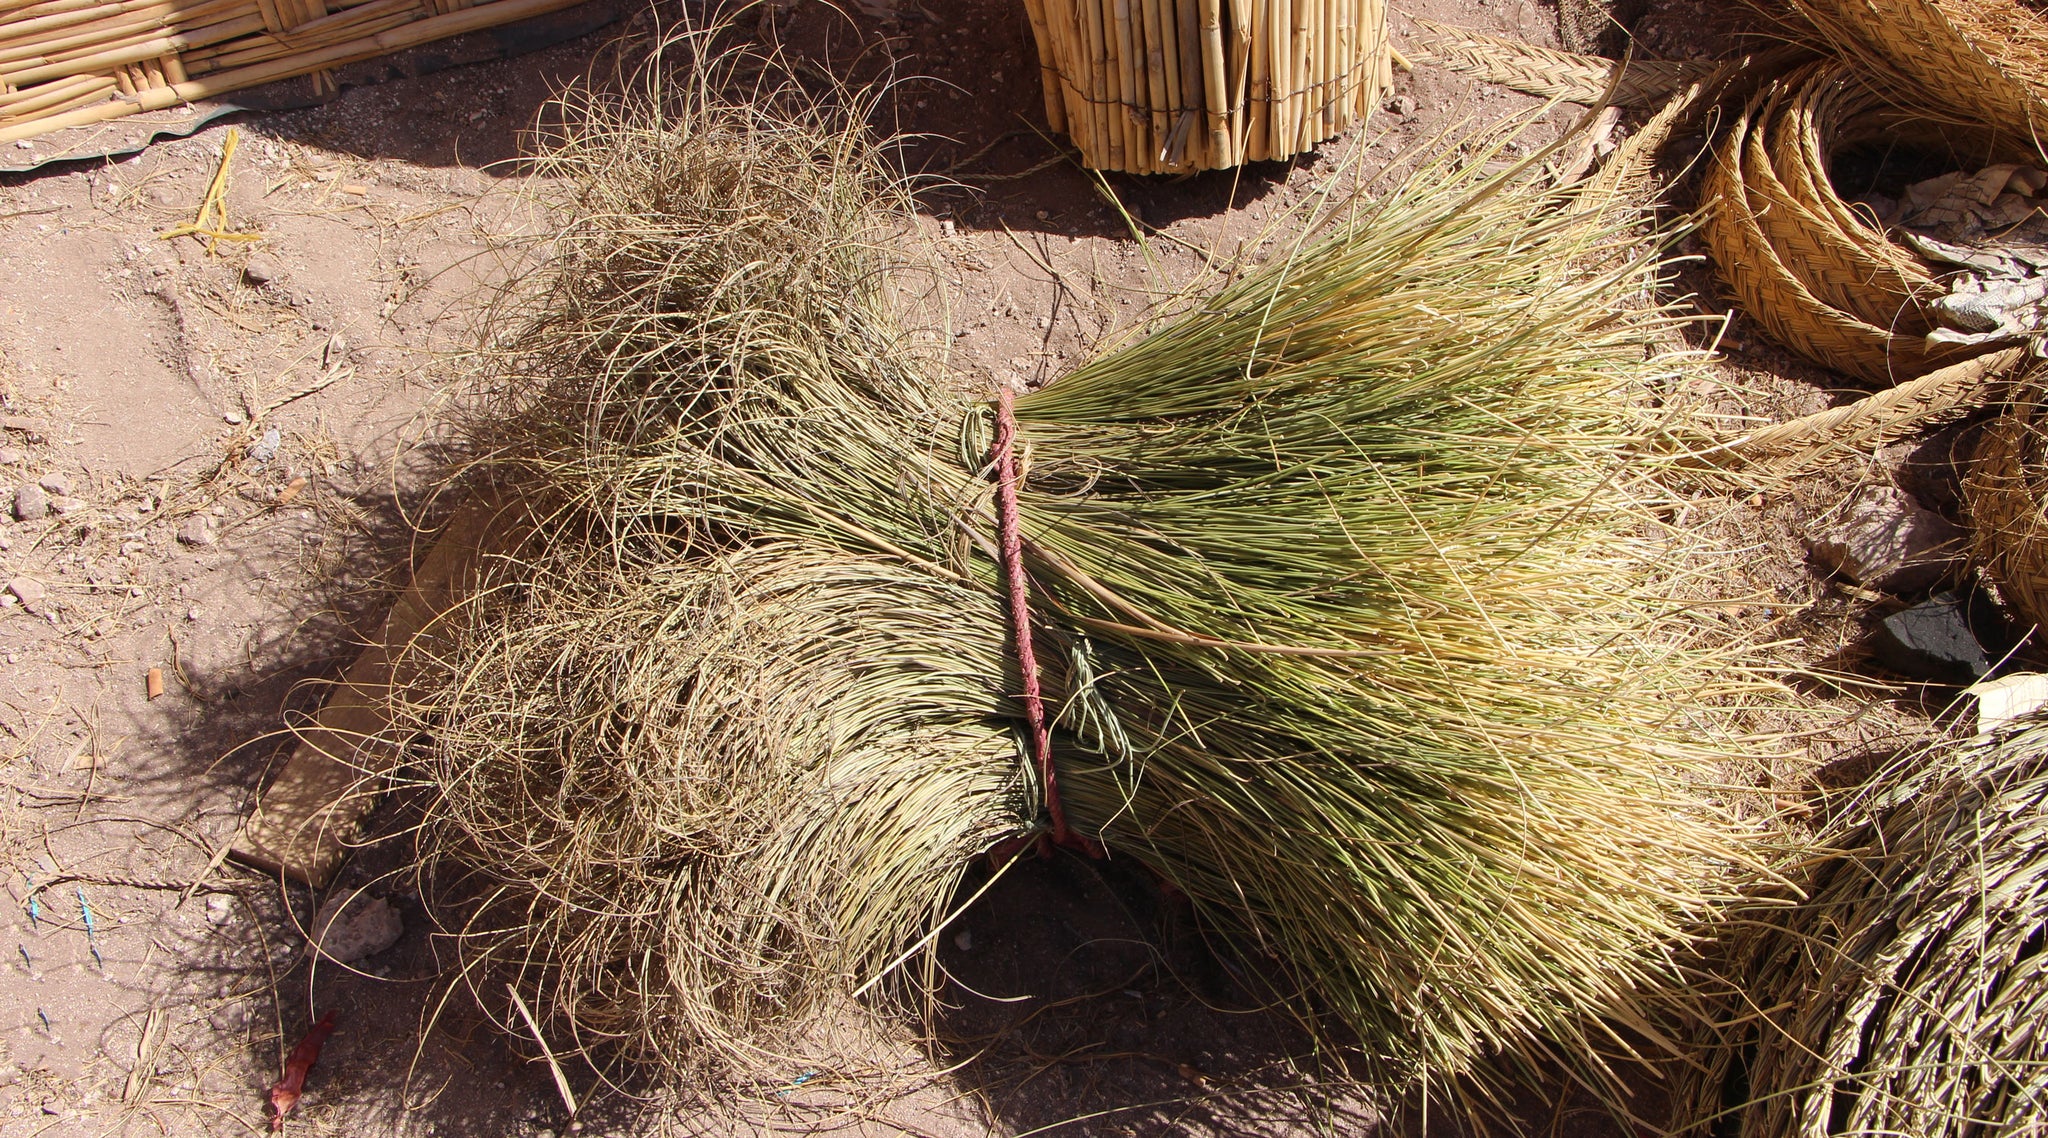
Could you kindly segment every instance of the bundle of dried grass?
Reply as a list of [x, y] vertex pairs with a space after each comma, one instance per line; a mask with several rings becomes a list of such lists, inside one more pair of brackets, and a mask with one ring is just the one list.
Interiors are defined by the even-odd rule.
[[[1352, 1051], [1383, 1090], [1452, 1081], [1488, 1055], [1563, 1057], [1590, 1079], [1627, 1046], [1601, 1022], [1641, 1023], [1644, 993], [1676, 981], [1675, 948], [1714, 905], [1716, 869], [1736, 855], [1727, 823], [1682, 785], [1717, 749], [1713, 700], [1751, 684], [1700, 644], [1677, 603], [1644, 579], [1664, 547], [1645, 544], [1657, 426], [1634, 396], [1685, 363], [1651, 348], [1679, 315], [1639, 304], [1661, 265], [1618, 199], [1587, 201], [1487, 167], [1499, 152], [1426, 166], [1392, 195], [1310, 219], [1297, 248], [1016, 404], [1033, 641], [1054, 715], [1055, 761], [1066, 814], [1088, 839], [1149, 865], [1275, 984], [1270, 996]], [[425, 733], [425, 863], [439, 880], [466, 880], [465, 977], [510, 973], [554, 1037], [615, 1058], [748, 1070], [820, 1053], [819, 1024], [864, 992], [891, 1008], [930, 992], [929, 951], [969, 862], [1004, 837], [1041, 833], [1043, 787], [1018, 743], [1020, 678], [992, 544], [987, 405], [951, 390], [929, 342], [902, 332], [892, 237], [908, 203], [846, 115], [719, 102], [714, 61], [688, 90], [576, 101], [539, 165], [561, 214], [548, 265], [508, 298], [492, 368], [496, 476], [555, 518], [545, 556], [500, 559], [448, 624], [459, 632], [444, 658], [417, 663], [400, 727]]]
[[1391, 51], [1384, 0], [1025, 0], [1038, 48], [1049, 123], [1072, 136], [1088, 167], [1144, 174], [1228, 168], [1250, 161], [1289, 158], [1327, 140], [1370, 114], [1391, 84]]
[[1813, 1138], [1880, 1134], [1938, 1138], [2035, 1136], [2048, 1112], [2048, 1064], [2039, 1028], [2048, 1005], [2048, 834], [2048, 727], [2036, 720], [1991, 741], [1939, 756], [1916, 755], [1878, 778], [1839, 810], [1783, 873], [1801, 897], [1796, 905], [1765, 905], [1729, 927], [1727, 977], [1736, 990], [1723, 1008], [1723, 1033], [1709, 1063], [1685, 1073], [1679, 1093], [1679, 1133], [1700, 1138]]

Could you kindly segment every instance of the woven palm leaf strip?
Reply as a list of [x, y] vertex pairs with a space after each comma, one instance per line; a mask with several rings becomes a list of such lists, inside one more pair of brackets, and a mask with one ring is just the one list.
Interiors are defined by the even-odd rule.
[[1657, 107], [1692, 83], [1713, 75], [1723, 65], [1706, 61], [1630, 61], [1625, 65], [1612, 59], [1560, 51], [1417, 18], [1414, 22], [1420, 31], [1414, 45], [1418, 62], [1426, 61], [1534, 96], [1590, 105], [1602, 102], [1618, 70], [1622, 78], [1611, 101], [1619, 106]]
[[1710, 1061], [1678, 1079], [1676, 1132], [1688, 1138], [1818, 1138], [1853, 1135], [1911, 1135], [1917, 1138], [2019, 1138], [2041, 1134], [2048, 1104], [2048, 971], [2048, 723], [2035, 719], [1993, 740], [1931, 758], [1922, 754], [1893, 767], [1820, 828], [1813, 849], [1784, 871], [1805, 898], [1795, 905], [1763, 906], [1727, 927], [1725, 975], [1734, 992], [1723, 1007], [1722, 1035]]

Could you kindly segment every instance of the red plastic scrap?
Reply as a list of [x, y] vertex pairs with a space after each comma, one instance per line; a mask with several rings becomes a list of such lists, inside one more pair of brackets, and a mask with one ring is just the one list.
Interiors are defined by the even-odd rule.
[[271, 1089], [270, 1100], [275, 1113], [271, 1121], [272, 1131], [282, 1130], [285, 1115], [294, 1108], [301, 1096], [307, 1075], [318, 1058], [324, 1043], [334, 1030], [335, 1014], [331, 1009], [313, 1025], [295, 1047], [285, 1062], [283, 1077]]

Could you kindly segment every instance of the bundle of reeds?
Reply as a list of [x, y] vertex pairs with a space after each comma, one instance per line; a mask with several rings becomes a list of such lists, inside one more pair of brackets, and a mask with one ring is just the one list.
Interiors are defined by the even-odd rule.
[[172, 106], [300, 75], [572, 6], [581, 0], [0, 0], [0, 143]]
[[1334, 136], [1371, 113], [1392, 82], [1385, 0], [1025, 0], [1037, 45], [1049, 122], [1072, 137], [1089, 167], [1143, 174], [1229, 168], [1250, 161], [1288, 158]]
[[1718, 1047], [1680, 1076], [1678, 1132], [1688, 1138], [1825, 1138], [1847, 1135], [1912, 1135], [1916, 1138], [2019, 1137], [2039, 1134], [2048, 1112], [2048, 1074], [2040, 1028], [2048, 1007], [2048, 811], [2048, 727], [2037, 718], [1988, 741], [1944, 754], [1915, 754], [1880, 774], [1844, 805], [1782, 870], [1769, 902], [1725, 926], [1731, 988]]
[[[398, 725], [425, 735], [426, 867], [479, 897], [456, 928], [490, 1007], [508, 969], [555, 1038], [619, 1057], [756, 1066], [820, 1045], [806, 1030], [848, 995], [927, 992], [930, 950], [970, 862], [1068, 824], [1070, 846], [1138, 859], [1187, 897], [1276, 1000], [1355, 1053], [1383, 1089], [1451, 1081], [1489, 1054], [1564, 1056], [1595, 1078], [1646, 990], [1675, 981], [1674, 948], [1713, 905], [1715, 869], [1734, 854], [1727, 824], [1682, 785], [1718, 749], [1714, 699], [1749, 682], [1706, 648], [1666, 587], [1645, 583], [1664, 547], [1649, 536], [1655, 423], [1635, 396], [1685, 363], [1653, 348], [1679, 316], [1641, 303], [1661, 264], [1627, 208], [1488, 170], [1499, 149], [1428, 165], [1388, 196], [1307, 219], [1298, 246], [1014, 405], [1023, 580], [1005, 581], [990, 474], [1011, 431], [1001, 409], [951, 387], [931, 342], [902, 331], [890, 243], [908, 201], [845, 116], [728, 105], [711, 96], [719, 64], [698, 62], [690, 90], [577, 101], [540, 165], [562, 222], [544, 269], [507, 297], [492, 359], [491, 465], [552, 521], [543, 554], [498, 559], [413, 674]], [[1035, 677], [1050, 709], [1051, 770], [1037, 767], [1024, 692]], [[1013, 582], [1028, 603], [1029, 637], [1009, 637]]]

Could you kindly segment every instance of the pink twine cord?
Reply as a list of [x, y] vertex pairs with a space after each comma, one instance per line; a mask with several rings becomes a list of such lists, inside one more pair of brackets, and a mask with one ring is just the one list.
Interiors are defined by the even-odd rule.
[[1033, 759], [1041, 779], [1046, 806], [1052, 825], [1051, 842], [1096, 857], [1104, 856], [1098, 844], [1070, 830], [1059, 794], [1032, 635], [1026, 573], [1023, 558], [1022, 522], [1018, 503], [1015, 446], [1014, 392], [1006, 386], [999, 390], [995, 435], [992, 450], [997, 475], [998, 537], [1006, 582], [1014, 645], [1023, 685], [1022, 694]]

